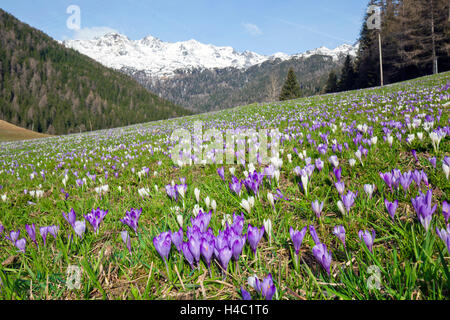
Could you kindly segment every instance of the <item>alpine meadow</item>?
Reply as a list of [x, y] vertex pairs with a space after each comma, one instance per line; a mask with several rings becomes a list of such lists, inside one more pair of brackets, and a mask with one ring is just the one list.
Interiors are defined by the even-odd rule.
[[[57, 32], [65, 27], [65, 19], [79, 10], [83, 22], [94, 4], [85, 2], [62, 11], [62, 27], [43, 24], [11, 2], [0, 14], [0, 300], [442, 300], [450, 298], [450, 44], [449, 1], [440, 0], [371, 0], [358, 5], [350, 0], [348, 6], [355, 6], [362, 22], [355, 34], [340, 30], [316, 30], [313, 21], [305, 28], [278, 18], [277, 23], [304, 33], [313, 33], [311, 41], [339, 41], [354, 37], [354, 43], [315, 48], [299, 53], [262, 54], [194, 41], [180, 41], [166, 34], [165, 41], [133, 33], [126, 23], [145, 28], [136, 10], [124, 22], [117, 5], [111, 5], [116, 23], [101, 35], [84, 36], [96, 28], [74, 29], [73, 38]], [[235, 22], [246, 31], [248, 49], [262, 41], [272, 53], [271, 31], [287, 43], [291, 36], [282, 37], [279, 25], [269, 31], [269, 20], [255, 24]], [[177, 315], [216, 315], [218, 310], [197, 304], [183, 304]], [[174, 22], [179, 33], [197, 30], [194, 22], [184, 29]], [[216, 39], [241, 45], [237, 35]], [[219, 18], [218, 12], [204, 8], [203, 14]], [[261, 317], [272, 305], [261, 302]], [[214, 28], [197, 34], [204, 41]], [[271, 5], [274, 17], [281, 5]], [[43, 31], [30, 26], [35, 21]]]

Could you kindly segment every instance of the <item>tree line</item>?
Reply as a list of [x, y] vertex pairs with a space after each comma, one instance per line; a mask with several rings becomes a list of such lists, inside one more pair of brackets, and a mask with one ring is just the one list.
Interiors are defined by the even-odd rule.
[[359, 39], [359, 49], [355, 60], [348, 55], [341, 70], [330, 72], [325, 90], [325, 92], [336, 92], [371, 87], [380, 85], [380, 74], [379, 43], [378, 32], [381, 32], [384, 84], [393, 83], [431, 74], [450, 70], [450, 5], [448, 0], [370, 0], [367, 7], [374, 5], [380, 7], [381, 12], [381, 30], [370, 29], [366, 23], [371, 13], [366, 13], [361, 29]]

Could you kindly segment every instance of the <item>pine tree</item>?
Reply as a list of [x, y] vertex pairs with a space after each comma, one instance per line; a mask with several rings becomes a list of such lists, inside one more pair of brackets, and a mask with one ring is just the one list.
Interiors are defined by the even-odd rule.
[[341, 77], [337, 85], [338, 92], [339, 91], [346, 91], [351, 90], [355, 88], [355, 75], [353, 63], [351, 58], [350, 55], [347, 55], [344, 65], [342, 69]]
[[288, 70], [288, 74], [285, 82], [282, 88], [279, 98], [280, 101], [293, 99], [297, 98], [301, 96], [301, 91], [300, 86], [296, 78], [296, 76], [292, 67]]
[[331, 71], [329, 75], [325, 89], [326, 94], [327, 93], [330, 93], [337, 92], [338, 88], [338, 79], [336, 73], [333, 71]]

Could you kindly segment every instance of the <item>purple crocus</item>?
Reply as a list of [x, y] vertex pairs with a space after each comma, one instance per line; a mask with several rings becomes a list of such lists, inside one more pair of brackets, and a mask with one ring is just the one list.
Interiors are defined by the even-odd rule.
[[337, 182], [340, 182], [341, 181], [341, 177], [342, 169], [341, 167], [337, 168], [333, 168], [333, 171], [336, 178]]
[[15, 241], [14, 244], [19, 250], [20, 251], [23, 253], [25, 253], [26, 244], [26, 240], [25, 238], [21, 238], [21, 239]]
[[20, 235], [20, 230], [14, 231], [15, 230], [11, 231], [10, 230], [9, 236], [5, 236], [5, 238], [9, 240], [14, 244], [15, 244], [15, 243], [18, 239]]
[[46, 240], [48, 232], [48, 226], [44, 226], [46, 227], [40, 227], [39, 231], [44, 243], [44, 247], [46, 244]]
[[412, 178], [411, 171], [410, 171], [403, 173], [400, 177], [400, 183], [406, 195], [408, 191], [408, 189], [412, 181]]
[[276, 292], [276, 288], [273, 282], [273, 279], [270, 273], [269, 273], [267, 277], [260, 283], [260, 292], [262, 296], [265, 300], [272, 300], [272, 299]]
[[232, 256], [236, 262], [237, 260], [238, 262], [239, 257], [241, 254], [246, 241], [246, 239], [245, 235], [240, 235], [242, 236], [233, 233], [233, 234], [230, 238], [230, 247], [232, 252]]
[[217, 172], [221, 179], [225, 182], [224, 172], [224, 168], [223, 166], [219, 168], [218, 167]]
[[194, 264], [193, 266], [194, 260], [194, 258], [189, 248], [189, 246], [188, 242], [183, 242], [181, 247], [182, 249], [183, 255], [190, 265], [193, 270], [194, 268]]
[[296, 230], [294, 230], [291, 226], [289, 231], [291, 239], [293, 243], [296, 255], [298, 256], [298, 254], [299, 254], [302, 242], [307, 230], [307, 228], [305, 225], [300, 231]]
[[175, 246], [178, 251], [181, 252], [182, 248], [183, 240], [183, 230], [180, 226], [180, 229], [176, 232], [172, 232], [171, 234], [171, 238], [172, 242]]
[[237, 178], [233, 175], [232, 177], [232, 181], [229, 184], [229, 188], [239, 196], [240, 196], [242, 187], [242, 182]]
[[346, 209], [347, 213], [349, 213], [351, 207], [354, 205], [358, 192], [354, 193], [351, 191], [350, 191], [346, 194], [348, 195], [342, 195], [341, 198], [343, 204]]
[[321, 213], [323, 208], [324, 202], [322, 201], [319, 205], [319, 201], [318, 200], [314, 200], [316, 201], [312, 202], [312, 211], [316, 214], [317, 218], [320, 218]]
[[448, 224], [446, 229], [443, 229], [439, 230], [436, 226], [436, 231], [438, 235], [442, 240], [447, 247], [447, 249], [450, 255], [450, 224]]
[[335, 183], [335, 186], [339, 194], [342, 196], [345, 190], [345, 183], [342, 181], [340, 181]]
[[65, 212], [62, 212], [62, 214], [65, 220], [73, 227], [76, 220], [76, 214], [73, 208], [72, 207], [67, 216]]
[[446, 222], [447, 225], [450, 217], [450, 205], [444, 200], [442, 204], [442, 213]]
[[102, 210], [99, 208], [95, 209], [92, 209], [91, 212], [86, 215], [84, 215], [84, 218], [90, 223], [94, 230], [94, 232], [97, 232], [100, 224], [108, 212], [108, 210]]
[[232, 256], [232, 252], [228, 246], [224, 246], [223, 248], [218, 251], [218, 257], [219, 263], [225, 272], [227, 271], [228, 264]]
[[323, 169], [324, 163], [324, 162], [319, 158], [315, 160], [315, 165], [319, 172]]
[[331, 262], [332, 258], [331, 251], [328, 251], [326, 245], [322, 243], [319, 243], [314, 246], [312, 250], [315, 257], [328, 274], [330, 275], [331, 271]]
[[259, 229], [256, 227], [254, 227], [249, 224], [248, 226], [247, 235], [247, 240], [249, 243], [256, 257], [256, 253], [257, 247], [260, 241], [263, 236], [265, 231], [264, 226]]
[[336, 226], [335, 226], [333, 230], [333, 234], [341, 241], [344, 246], [344, 248], [346, 248], [345, 239], [346, 235], [344, 226], [340, 225]]
[[172, 185], [173, 184], [169, 184], [165, 186], [165, 188], [166, 192], [170, 199], [177, 201], [178, 197], [178, 194], [176, 186]]
[[371, 234], [369, 231], [365, 230], [360, 230], [358, 233], [359, 238], [364, 242], [371, 253], [373, 253], [372, 249], [374, 241], [376, 235], [374, 230], [372, 230]]
[[36, 245], [37, 247], [36, 234], [36, 230], [34, 222], [32, 225], [30, 225], [26, 224], [25, 229], [26, 227], [26, 232], [27, 232], [30, 238]]
[[75, 221], [73, 229], [74, 229], [76, 235], [80, 238], [82, 238], [85, 232], [86, 227], [86, 223], [83, 219], [83, 221]]
[[138, 209], [131, 208], [130, 211], [126, 211], [126, 214], [124, 218], [119, 220], [124, 224], [127, 225], [134, 230], [137, 235], [137, 232], [138, 224], [140, 216], [142, 213], [142, 208]]
[[130, 254], [132, 254], [131, 249], [131, 239], [127, 231], [125, 230], [123, 231], [121, 231], [121, 237], [124, 243], [125, 243]]
[[161, 256], [166, 263], [167, 261], [171, 247], [171, 235], [170, 231], [166, 232], [163, 232], [157, 236], [153, 238], [153, 242], [154, 246], [157, 251]]
[[419, 196], [411, 199], [413, 206], [417, 214], [419, 220], [425, 229], [427, 231], [428, 231], [432, 216], [436, 209], [437, 205], [431, 206], [432, 195], [432, 191], [433, 190], [429, 189], [425, 196], [421, 191]]
[[398, 200], [393, 201], [395, 202], [389, 202], [386, 198], [384, 201], [386, 208], [393, 221], [394, 219], [395, 213], [397, 209], [398, 205]]
[[241, 290], [242, 300], [252, 300], [250, 293], [247, 291], [242, 287], [241, 286]]
[[200, 247], [201, 257], [202, 255], [208, 267], [209, 270], [210, 266], [213, 254], [214, 254], [214, 241], [211, 241], [207, 239], [203, 238], [201, 241]]
[[436, 167], [436, 161], [437, 163], [436, 157], [431, 157], [428, 159], [431, 164], [435, 169]]
[[312, 225], [310, 225], [309, 228], [310, 233], [316, 245], [321, 243], [321, 242], [318, 236], [314, 226]]

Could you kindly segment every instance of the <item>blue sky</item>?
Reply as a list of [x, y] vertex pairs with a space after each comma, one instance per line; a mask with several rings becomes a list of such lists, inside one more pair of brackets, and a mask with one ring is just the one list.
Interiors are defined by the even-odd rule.
[[[271, 54], [278, 52], [293, 54], [323, 46], [334, 48], [344, 43], [353, 44], [357, 39], [368, 0], [361, 0], [179, 0], [46, 0], [3, 0], [0, 7], [30, 25], [43, 31], [57, 40], [69, 38], [84, 38], [111, 30], [117, 31], [126, 35], [131, 39], [139, 39], [149, 35], [171, 42], [193, 39], [218, 46], [231, 46], [239, 51], [249, 50], [262, 54]], [[67, 28], [66, 22], [70, 15], [66, 11], [69, 5], [77, 5], [80, 9], [81, 30], [75, 31]]]

